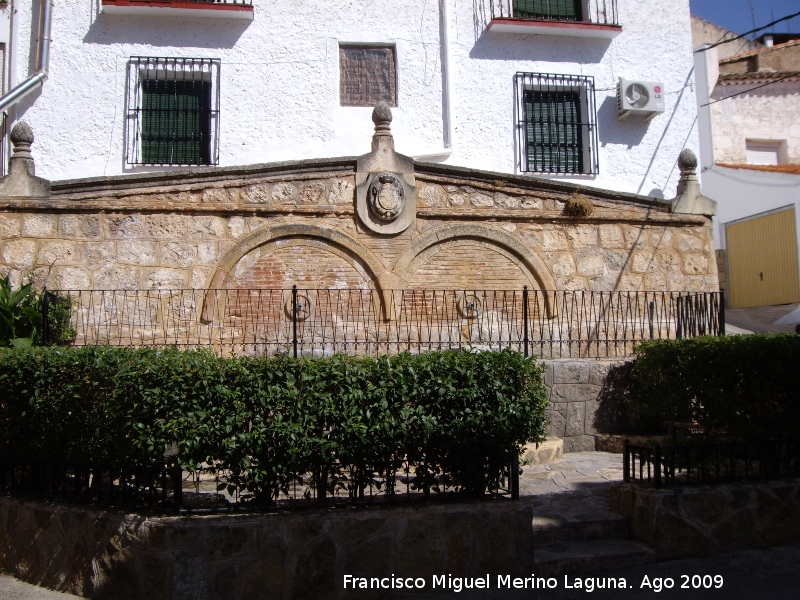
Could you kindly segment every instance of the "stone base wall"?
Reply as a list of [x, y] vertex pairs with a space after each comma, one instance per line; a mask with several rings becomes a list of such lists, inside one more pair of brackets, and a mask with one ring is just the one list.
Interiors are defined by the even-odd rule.
[[542, 361], [547, 366], [544, 377], [552, 405], [547, 414], [550, 420], [547, 435], [564, 439], [564, 452], [594, 451], [596, 447], [595, 437], [598, 432], [595, 421], [595, 416], [600, 404], [600, 395], [610, 370], [626, 361], [618, 360], [563, 359]]
[[[485, 577], [486, 572], [528, 576], [533, 572], [532, 508], [524, 502], [490, 502], [365, 509], [343, 509], [232, 516], [150, 518], [87, 508], [0, 498], [0, 570], [24, 581], [90, 598], [119, 600], [132, 599], [249, 600], [255, 598], [349, 598], [355, 594], [343, 589], [343, 576], [378, 577], [425, 577], [429, 593], [433, 575]], [[386, 592], [377, 590], [357, 597], [386, 597]]]
[[800, 542], [800, 479], [789, 480], [663, 489], [641, 488], [634, 484], [612, 484], [611, 509], [627, 517], [632, 532], [636, 539], [653, 547], [658, 560], [707, 555]]

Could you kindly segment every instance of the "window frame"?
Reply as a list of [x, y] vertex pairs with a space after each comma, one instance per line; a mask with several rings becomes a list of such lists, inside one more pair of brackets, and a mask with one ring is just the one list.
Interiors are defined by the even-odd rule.
[[[517, 172], [554, 176], [593, 176], [599, 173], [597, 110], [594, 80], [593, 76], [518, 72], [514, 78], [515, 110], [515, 151]], [[530, 139], [531, 131], [526, 104], [528, 93], [540, 92], [546, 94], [578, 94], [580, 114], [577, 123], [573, 121], [564, 121], [565, 126], [578, 127], [578, 135], [580, 147], [580, 157], [578, 169], [571, 169], [567, 163], [562, 169], [560, 163], [556, 169], [537, 169], [531, 164], [531, 156], [529, 148], [536, 145], [537, 139]], [[562, 122], [557, 120], [554, 125], [558, 127]], [[540, 144], [548, 142], [539, 140]]]
[[[159, 57], [131, 57], [127, 63], [125, 145], [125, 162], [127, 167], [147, 166], [194, 167], [215, 166], [219, 164], [220, 84], [220, 59], [211, 58]], [[200, 137], [197, 161], [180, 160], [173, 151], [173, 158], [162, 161], [147, 160], [144, 138], [144, 130], [147, 108], [145, 104], [146, 89], [145, 81], [175, 82], [176, 92], [179, 83], [204, 82], [208, 84], [208, 110], [197, 109], [206, 121], [199, 125]], [[180, 123], [176, 119], [174, 129], [179, 129]], [[187, 142], [175, 140], [175, 144]], [[184, 118], [183, 125], [188, 124]]]
[[391, 100], [384, 100], [392, 107], [398, 107], [400, 102], [399, 83], [398, 54], [397, 46], [393, 43], [349, 42], [339, 42], [338, 65], [339, 87], [339, 106], [345, 108], [364, 107], [373, 108], [379, 100], [374, 102], [366, 101], [363, 103], [346, 102], [346, 79], [344, 76], [344, 59], [343, 54], [346, 49], [377, 50], [390, 50], [393, 63], [393, 80], [392, 85], [394, 96]]

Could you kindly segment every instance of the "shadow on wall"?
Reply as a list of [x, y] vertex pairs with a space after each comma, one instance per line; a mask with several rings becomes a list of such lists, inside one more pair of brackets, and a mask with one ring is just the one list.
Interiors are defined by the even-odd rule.
[[618, 115], [618, 103], [616, 94], [606, 97], [600, 106], [597, 113], [599, 140], [602, 147], [612, 144], [617, 145], [625, 145], [629, 150], [641, 143], [648, 131], [651, 124], [639, 118], [634, 118], [620, 121]]
[[104, 45], [129, 44], [141, 44], [156, 47], [165, 47], [223, 49], [233, 48], [252, 22], [248, 20], [199, 18], [154, 18], [150, 16], [112, 15], [100, 13], [92, 23], [83, 39], [83, 43]]
[[633, 402], [632, 395], [634, 361], [628, 361], [611, 367], [598, 396], [598, 407], [594, 417], [593, 425], [598, 433], [605, 434], [621, 435], [643, 433], [649, 433], [654, 424], [648, 422], [640, 415]]
[[600, 63], [610, 46], [611, 40], [586, 38], [581, 40], [581, 44], [576, 44], [574, 38], [543, 35], [505, 34], [494, 33], [484, 30], [476, 41], [468, 56], [473, 59], [496, 60], [519, 60], [558, 63], [573, 62], [584, 64], [593, 63]]

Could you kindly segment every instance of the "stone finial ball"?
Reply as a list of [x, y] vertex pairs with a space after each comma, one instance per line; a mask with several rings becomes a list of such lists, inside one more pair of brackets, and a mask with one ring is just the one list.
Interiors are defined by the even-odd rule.
[[678, 159], [679, 165], [681, 171], [692, 170], [696, 169], [698, 165], [698, 160], [696, 155], [692, 150], [687, 148], [683, 150], [680, 154]]
[[25, 121], [19, 121], [13, 128], [10, 135], [11, 142], [15, 145], [24, 144], [32, 144], [34, 141], [34, 134], [32, 129]]
[[375, 125], [391, 123], [393, 118], [391, 109], [385, 101], [380, 101], [373, 110], [372, 119]]

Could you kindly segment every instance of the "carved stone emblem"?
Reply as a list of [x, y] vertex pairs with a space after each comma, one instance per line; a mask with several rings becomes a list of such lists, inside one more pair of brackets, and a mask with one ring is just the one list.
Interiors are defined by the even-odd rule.
[[368, 204], [373, 215], [380, 220], [386, 222], [393, 222], [401, 213], [405, 205], [405, 191], [402, 183], [397, 176], [391, 173], [381, 173], [373, 179], [368, 191]]

